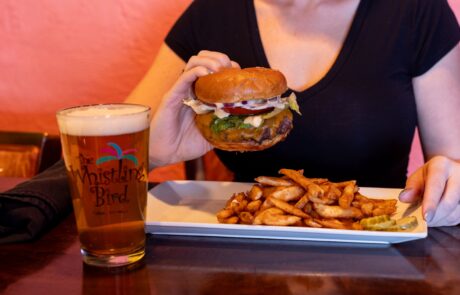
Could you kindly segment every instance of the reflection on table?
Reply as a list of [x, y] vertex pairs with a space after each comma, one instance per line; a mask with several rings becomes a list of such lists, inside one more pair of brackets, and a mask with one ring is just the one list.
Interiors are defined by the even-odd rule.
[[84, 266], [81, 261], [74, 217], [70, 216], [36, 242], [6, 245], [0, 245], [0, 291], [4, 294], [36, 294], [37, 289], [46, 294], [249, 294], [406, 294], [459, 294], [460, 288], [460, 227], [430, 229], [428, 238], [390, 246], [374, 246], [355, 244], [338, 244], [321, 242], [281, 241], [225, 238], [208, 238], [147, 235], [147, 255], [143, 262], [131, 270], [110, 271]]

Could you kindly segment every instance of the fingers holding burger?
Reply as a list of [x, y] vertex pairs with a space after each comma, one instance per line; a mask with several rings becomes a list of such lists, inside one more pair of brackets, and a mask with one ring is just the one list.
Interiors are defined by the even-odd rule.
[[294, 95], [287, 97], [280, 96], [287, 90], [286, 79], [281, 72], [266, 68], [254, 67], [245, 69], [233, 68], [226, 68], [214, 73], [198, 78], [194, 85], [194, 97], [184, 100], [185, 104], [191, 107], [196, 113], [195, 122], [202, 135], [216, 148], [229, 151], [258, 151], [266, 149], [285, 139], [293, 127], [291, 109], [300, 112]]

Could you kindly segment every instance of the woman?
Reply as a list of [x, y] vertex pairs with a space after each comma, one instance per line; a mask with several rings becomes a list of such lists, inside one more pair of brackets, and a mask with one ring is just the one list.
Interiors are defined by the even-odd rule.
[[[460, 118], [456, 113], [460, 108], [460, 29], [446, 1], [432, 0], [419, 1], [379, 0], [256, 0], [252, 1], [196, 0], [177, 22], [167, 37], [150, 71], [127, 101], [149, 104], [155, 112], [151, 130], [151, 162], [157, 166], [199, 157], [213, 148], [201, 136], [193, 124], [193, 112], [182, 104], [182, 100], [190, 95], [192, 83], [199, 77], [226, 67], [266, 66], [278, 69], [286, 75], [290, 90], [296, 93], [303, 117], [295, 117], [294, 129], [285, 141], [263, 152], [238, 154], [220, 151], [216, 151], [221, 160], [234, 172], [236, 180], [250, 180], [259, 174], [274, 174], [281, 167], [304, 169], [307, 176], [326, 177], [333, 180], [356, 179], [361, 186], [406, 186], [399, 198], [405, 202], [413, 202], [422, 197], [424, 216], [430, 226], [457, 225], [460, 221]], [[416, 126], [419, 128], [427, 162], [406, 180], [405, 176], [412, 137]]]

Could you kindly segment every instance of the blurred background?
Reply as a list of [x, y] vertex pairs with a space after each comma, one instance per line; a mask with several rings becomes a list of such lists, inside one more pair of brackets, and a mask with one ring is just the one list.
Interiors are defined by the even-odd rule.
[[[64, 0], [1, 0], [0, 8], [0, 130], [17, 131], [36, 131], [58, 134], [55, 116], [56, 110], [73, 105], [123, 101], [148, 70], [164, 37], [176, 19], [192, 0]], [[170, 179], [184, 179], [183, 163], [154, 170], [150, 176], [150, 180], [159, 181]], [[423, 162], [419, 142], [415, 140], [409, 168], [411, 172]], [[458, 18], [460, 18], [460, 0], [449, 0]]]

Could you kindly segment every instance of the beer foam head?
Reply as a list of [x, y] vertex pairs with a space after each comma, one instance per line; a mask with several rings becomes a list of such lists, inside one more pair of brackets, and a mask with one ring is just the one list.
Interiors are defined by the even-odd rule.
[[150, 108], [146, 106], [131, 104], [103, 104], [99, 105], [93, 105], [77, 107], [62, 110], [57, 113], [57, 119], [61, 133], [77, 136], [105, 136], [132, 133], [144, 130], [149, 127], [150, 119]]

